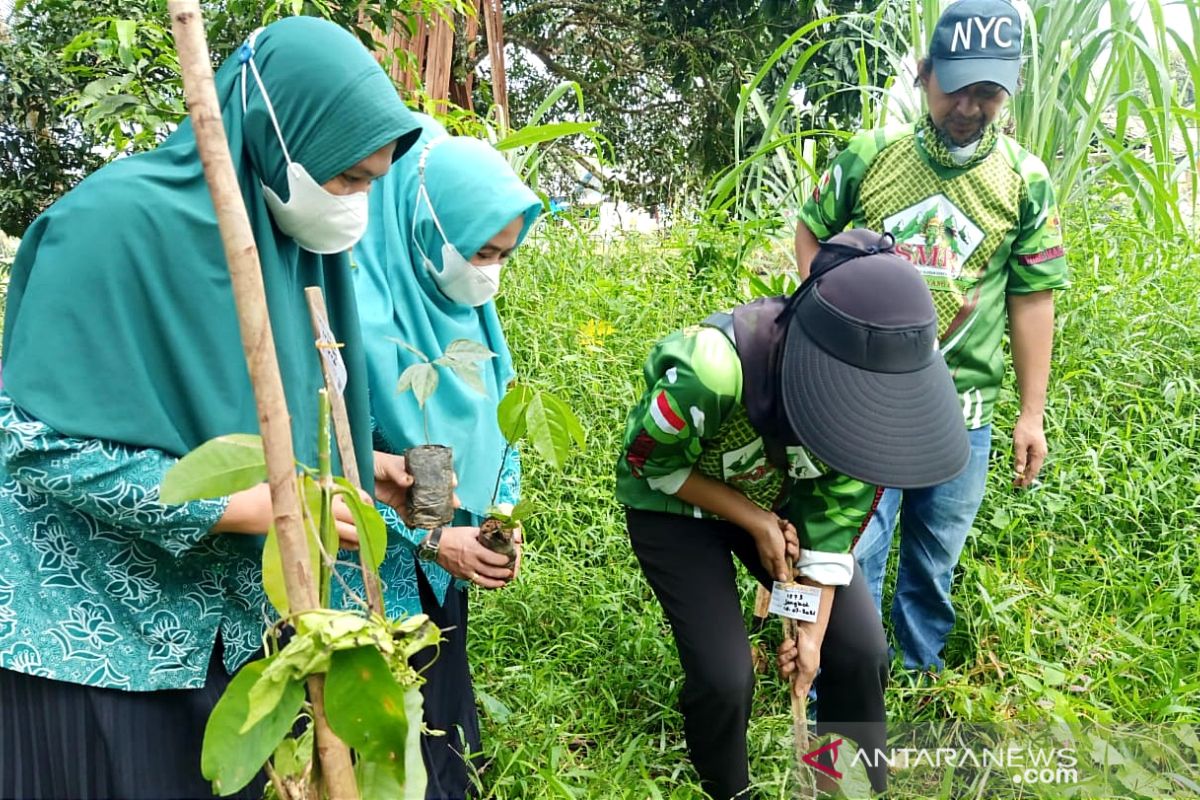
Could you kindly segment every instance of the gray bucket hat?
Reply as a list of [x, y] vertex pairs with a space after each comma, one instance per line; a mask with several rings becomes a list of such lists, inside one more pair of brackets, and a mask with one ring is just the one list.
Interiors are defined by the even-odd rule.
[[958, 395], [937, 343], [937, 317], [929, 290], [921, 276], [908, 261], [893, 253], [894, 238], [863, 229], [840, 233], [821, 245], [809, 277], [791, 299], [780, 321], [787, 325], [780, 375], [784, 409], [796, 438], [833, 469], [872, 484], [900, 488], [919, 488], [943, 483], [960, 475], [967, 466], [970, 450]]

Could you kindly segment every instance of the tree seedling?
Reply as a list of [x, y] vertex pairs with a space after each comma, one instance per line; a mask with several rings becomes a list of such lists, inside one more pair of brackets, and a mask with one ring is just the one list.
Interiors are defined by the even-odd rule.
[[414, 480], [407, 494], [413, 528], [430, 529], [450, 523], [454, 513], [454, 482], [453, 451], [450, 446], [431, 444], [426, 404], [439, 385], [439, 368], [447, 369], [480, 394], [487, 394], [481, 371], [481, 363], [497, 356], [480, 343], [466, 339], [458, 339], [451, 342], [441, 357], [432, 360], [424, 353], [406, 342], [392, 339], [398, 344], [416, 355], [421, 362], [408, 366], [398, 379], [397, 392], [412, 391], [422, 412], [426, 444], [406, 449], [404, 456], [407, 470]]
[[498, 409], [498, 423], [506, 444], [487, 517], [480, 526], [479, 541], [491, 550], [509, 556], [509, 566], [516, 562], [512, 534], [521, 527], [521, 522], [537, 511], [527, 500], [513, 508], [508, 504], [496, 504], [502, 472], [510, 450], [523, 438], [527, 438], [532, 449], [556, 470], [561, 470], [573, 450], [585, 448], [585, 433], [575, 414], [565, 402], [552, 394], [536, 390], [526, 385], [514, 384], [501, 400]]

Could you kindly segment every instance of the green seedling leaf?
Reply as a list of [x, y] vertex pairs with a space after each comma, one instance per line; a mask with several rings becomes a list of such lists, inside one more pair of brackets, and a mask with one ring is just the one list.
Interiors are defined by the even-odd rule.
[[292, 682], [285, 687], [282, 698], [268, 715], [244, 733], [240, 731], [249, 711], [249, 693], [270, 662], [269, 658], [248, 663], [234, 677], [213, 710], [206, 725], [201, 756], [201, 770], [204, 777], [212, 782], [214, 793], [224, 796], [237, 792], [252, 780], [292, 726], [305, 698], [304, 687], [298, 682]]
[[260, 484], [268, 478], [261, 437], [253, 434], [230, 434], [207, 441], [186, 455], [167, 471], [160, 488], [160, 499], [167, 504], [179, 504], [194, 500], [225, 497]]
[[529, 386], [517, 384], [512, 387], [501, 400], [498, 407], [498, 421], [501, 432], [510, 445], [515, 444], [526, 435], [526, 418], [530, 401], [535, 393]]
[[387, 546], [387, 533], [386, 524], [376, 508], [362, 500], [359, 493], [351, 483], [344, 478], [336, 477], [334, 480], [353, 516], [360, 540], [360, 558], [371, 570], [377, 570], [382, 562]]
[[506, 503], [489, 507], [485, 516], [498, 520], [507, 528], [515, 527], [519, 523], [529, 518], [538, 512], [538, 508], [533, 502], [525, 500], [519, 503], [514, 507]]
[[412, 390], [417, 400], [419, 407], [423, 409], [425, 403], [437, 388], [439, 378], [435, 366], [431, 363], [412, 364], [401, 374], [397, 386], [397, 394]]
[[582, 426], [567, 404], [553, 394], [536, 391], [529, 387], [517, 384], [513, 386], [502, 399], [498, 408], [498, 421], [500, 430], [510, 445], [527, 436], [534, 450], [556, 469], [561, 469], [574, 448], [584, 449], [586, 438]]
[[442, 358], [460, 362], [475, 362], [488, 360], [497, 357], [495, 353], [481, 343], [468, 339], [457, 339], [449, 343]]
[[296, 777], [302, 775], [306, 767], [313, 761], [313, 726], [309, 724], [298, 738], [284, 738], [276, 749], [272, 761], [274, 770], [281, 778]]
[[429, 357], [420, 350], [408, 343], [393, 337], [385, 337], [389, 340], [399, 345], [420, 358], [422, 362], [429, 363], [430, 361]]
[[532, 501], [522, 500], [513, 509], [509, 516], [512, 521], [519, 522], [529, 518], [538, 512], [538, 508]]
[[[586, 437], [584, 429], [576, 416], [567, 404], [555, 395], [548, 393], [541, 393], [544, 405], [554, 424], [561, 427], [580, 450], [584, 449], [586, 445]], [[568, 451], [564, 456], [564, 460], [569, 453]]]
[[[421, 755], [420, 744], [420, 725], [409, 725], [405, 751], [406, 766], [403, 786], [396, 780], [394, 771], [375, 761], [360, 761], [357, 767], [358, 786], [363, 800], [424, 800], [427, 784], [427, 775]], [[407, 718], [411, 720], [421, 719], [423, 714], [423, 700], [419, 688], [412, 687], [405, 691], [405, 707]]]
[[457, 339], [450, 343], [442, 357], [433, 362], [450, 370], [473, 389], [481, 394], [486, 394], [486, 388], [483, 382], [480, 362], [495, 358], [496, 354], [480, 343], [467, 339]]
[[[386, 661], [373, 646], [335, 651], [332, 657], [325, 687], [325, 699], [327, 720], [333, 732], [357, 752], [361, 760], [371, 762], [388, 771], [397, 783], [404, 785], [407, 764], [404, 749], [409, 730], [405, 691], [396, 681]], [[413, 727], [419, 727], [419, 717], [412, 720]]]
[[555, 469], [561, 470], [572, 451], [574, 444], [582, 448], [584, 443], [584, 433], [582, 427], [565, 403], [548, 393], [538, 392], [530, 399], [526, 413], [526, 432], [533, 449]]
[[[280, 548], [276, 531], [273, 524], [267, 534], [263, 549], [262, 566], [264, 591], [272, 605], [281, 617], [288, 617], [290, 605], [288, 601]], [[311, 479], [305, 478], [300, 485], [303, 501], [310, 515], [315, 512], [319, 517], [320, 501], [320, 489]], [[305, 529], [310, 558], [310, 574], [314, 576], [319, 575], [320, 563], [320, 552], [315, 545], [316, 523], [306, 518]]]
[[462, 364], [453, 368], [454, 373], [465, 383], [479, 394], [483, 395], [487, 395], [487, 390], [483, 380], [481, 367], [477, 364], [472, 363], [470, 364]]

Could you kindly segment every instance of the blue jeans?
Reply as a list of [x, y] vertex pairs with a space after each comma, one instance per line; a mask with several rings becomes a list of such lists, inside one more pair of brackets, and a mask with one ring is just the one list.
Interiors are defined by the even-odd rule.
[[854, 550], [877, 608], [881, 608], [882, 588], [898, 512], [900, 519], [900, 549], [896, 585], [891, 612], [894, 633], [901, 650], [905, 669], [942, 669], [942, 650], [956, 619], [949, 595], [954, 571], [985, 491], [991, 436], [991, 425], [967, 431], [972, 452], [966, 472], [950, 482], [919, 490], [886, 489]]

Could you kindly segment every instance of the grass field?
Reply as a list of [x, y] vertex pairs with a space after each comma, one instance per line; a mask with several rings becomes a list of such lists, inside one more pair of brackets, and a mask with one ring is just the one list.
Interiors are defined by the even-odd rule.
[[[989, 725], [1056, 723], [1074, 734], [1079, 780], [1072, 785], [1015, 784], [1010, 776], [965, 769], [895, 770], [891, 797], [1199, 796], [1200, 745], [1194, 734], [1200, 711], [1200, 356], [1200, 261], [1181, 243], [1164, 243], [1143, 232], [1121, 214], [1097, 218], [1076, 209], [1067, 226], [1073, 285], [1059, 300], [1059, 335], [1046, 424], [1051, 450], [1041, 489], [1019, 494], [1006, 486], [1014, 395], [1007, 387], [996, 420], [991, 482], [956, 581], [959, 621], [948, 646], [946, 671], [934, 680], [895, 673], [887, 704], [893, 725], [936, 726], [966, 720]], [[679, 230], [663, 236], [629, 236], [602, 244], [566, 223], [545, 226], [507, 271], [502, 311], [521, 377], [568, 399], [588, 428], [589, 449], [560, 476], [527, 459], [525, 490], [545, 511], [528, 525], [528, 556], [520, 582], [501, 592], [474, 595], [471, 649], [490, 765], [482, 781], [485, 796], [501, 799], [701, 797], [687, 760], [676, 699], [682, 675], [663, 615], [636, 567], [612, 493], [612, 472], [626, 411], [642, 389], [640, 364], [654, 339], [737, 301], [743, 288], [727, 242], [710, 230]], [[789, 797], [793, 789], [790, 722], [785, 689], [775, 676], [760, 679], [750, 737], [752, 775], [766, 797]], [[743, 577], [748, 609], [753, 582]]]

